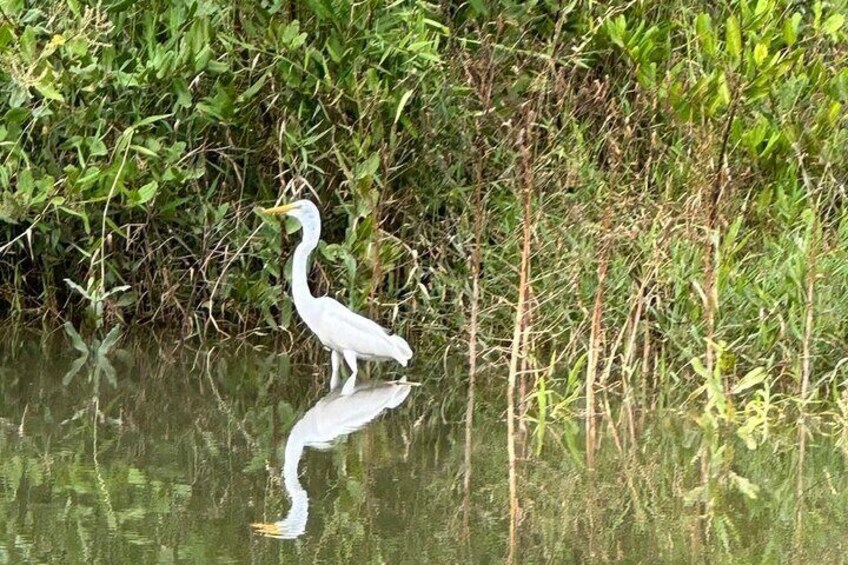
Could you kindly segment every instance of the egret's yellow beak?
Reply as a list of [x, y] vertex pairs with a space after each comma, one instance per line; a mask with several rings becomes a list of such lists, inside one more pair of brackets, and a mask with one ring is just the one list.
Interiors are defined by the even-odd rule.
[[296, 204], [287, 204], [285, 205], [263, 209], [263, 213], [271, 215], [278, 215], [285, 214], [292, 210], [296, 208]]
[[256, 533], [260, 534], [267, 537], [274, 537], [278, 538], [281, 537], [280, 527], [273, 523], [253, 523], [251, 525]]

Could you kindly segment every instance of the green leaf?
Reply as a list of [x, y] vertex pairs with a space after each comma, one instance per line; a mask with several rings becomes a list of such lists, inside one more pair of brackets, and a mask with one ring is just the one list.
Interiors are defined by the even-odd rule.
[[35, 184], [33, 178], [32, 172], [28, 169], [23, 169], [18, 173], [17, 193], [23, 196], [27, 203], [28, 203], [32, 196]]
[[89, 156], [105, 156], [108, 152], [106, 146], [102, 139], [95, 137], [89, 137], [86, 139], [86, 143], [89, 149]]
[[32, 26], [27, 26], [20, 39], [19, 44], [19, 51], [24, 60], [30, 62], [35, 59], [35, 45], [36, 41], [35, 30]]
[[725, 34], [726, 36], [726, 47], [728, 52], [736, 63], [739, 61], [741, 57], [742, 42], [740, 26], [737, 18], [733, 15], [727, 17]]
[[473, 10], [477, 15], [488, 16], [490, 8], [488, 7], [487, 3], [482, 0], [469, 0], [469, 4]]
[[637, 69], [637, 79], [640, 85], [646, 88], [652, 88], [656, 83], [656, 63], [651, 62], [646, 64], [640, 64]]
[[260, 90], [264, 85], [270, 73], [264, 73], [257, 81], [246, 90], [238, 96], [237, 103], [241, 104], [246, 102], [253, 98]]
[[300, 33], [300, 21], [295, 20], [281, 27], [276, 30], [278, 34], [280, 42], [290, 49], [294, 49], [302, 45], [306, 35]]
[[0, 25], [0, 50], [4, 49], [10, 44], [14, 41], [15, 37], [12, 26], [3, 24], [5, 25]]
[[194, 68], [195, 72], [199, 72], [203, 70], [208, 64], [214, 54], [210, 46], [208, 44], [203, 46], [194, 56]]
[[736, 394], [762, 383], [765, 379], [766, 373], [763, 367], [758, 367], [748, 372], [733, 388], [731, 393]]
[[143, 204], [149, 201], [154, 198], [158, 190], [158, 182], [154, 180], [144, 185], [138, 189], [137, 194], [137, 204]]
[[711, 16], [707, 13], [701, 13], [696, 18], [695, 25], [696, 32], [698, 39], [706, 53], [711, 56], [715, 54], [715, 36], [712, 27]]
[[373, 177], [380, 165], [380, 159], [379, 154], [375, 152], [364, 162], [357, 166], [355, 176], [355, 180], [361, 180], [365, 178]]
[[785, 20], [783, 28], [783, 36], [784, 40], [788, 46], [794, 45], [797, 40], [798, 32], [802, 18], [801, 13], [794, 13], [791, 17]]
[[723, 72], [719, 75], [718, 82], [717, 98], [723, 107], [729, 106], [731, 100], [731, 96], [726, 76]]
[[85, 289], [78, 284], [74, 282], [67, 278], [65, 278], [64, 281], [71, 289], [76, 291], [80, 293], [83, 297], [90, 301], [94, 298], [92, 296], [87, 289]]
[[185, 80], [179, 78], [174, 80], [173, 87], [174, 92], [176, 95], [176, 101], [175, 106], [183, 108], [190, 108], [192, 101], [192, 95]]
[[149, 157], [158, 157], [157, 153], [146, 147], [137, 144], [133, 144], [129, 147], [136, 152]]
[[616, 19], [607, 20], [606, 25], [607, 34], [612, 42], [620, 47], [625, 48], [625, 39], [627, 27], [626, 17], [622, 14], [615, 18]]
[[706, 368], [701, 361], [700, 358], [695, 357], [690, 362], [694, 371], [700, 376], [705, 379], [709, 378], [709, 376]]
[[7, 127], [12, 128], [20, 127], [30, 114], [29, 110], [25, 108], [14, 107], [8, 110], [5, 114], [3, 119]]
[[19, 108], [32, 97], [29, 89], [12, 83], [9, 98], [9, 106], [13, 109], [17, 109]]
[[763, 43], [757, 43], [754, 50], [754, 61], [758, 67], [762, 65], [768, 55], [768, 50], [767, 46]]
[[231, 87], [216, 82], [214, 89], [214, 94], [205, 98], [195, 106], [202, 113], [221, 121], [226, 121], [233, 117], [234, 113], [234, 101]]
[[760, 154], [760, 157], [766, 157], [773, 151], [777, 144], [782, 138], [782, 135], [780, 131], [774, 131], [771, 135], [765, 147]]
[[86, 38], [80, 37], [68, 41], [65, 45], [65, 50], [70, 54], [75, 57], [82, 57], [86, 55], [88, 51], [89, 46]]
[[402, 95], [398, 104], [395, 114], [394, 120], [393, 124], [397, 124], [398, 120], [399, 120], [403, 110], [409, 99], [413, 93], [413, 89], [409, 89]]
[[43, 81], [41, 81], [35, 84], [35, 88], [45, 99], [54, 100], [61, 102], [64, 102], [64, 98], [60, 92], [50, 83]]
[[87, 214], [83, 209], [78, 211], [68, 207], [61, 205], [57, 205], [57, 208], [65, 213], [79, 218], [82, 220], [84, 229], [86, 234], [91, 234], [90, 221]]
[[830, 107], [826, 116], [827, 123], [830, 127], [834, 127], [838, 124], [839, 120], [842, 115], [842, 104], [836, 101], [831, 102]]
[[823, 32], [832, 36], [836, 34], [840, 29], [843, 25], [845, 20], [845, 16], [840, 13], [834, 13], [826, 19], [822, 26]]
[[166, 119], [172, 116], [172, 114], [164, 114], [149, 116], [139, 121], [130, 127], [133, 129], [137, 129], [154, 123], [158, 121]]
[[132, 287], [129, 285], [119, 285], [121, 286], [114, 287], [103, 293], [101, 298], [104, 299], [116, 294], [122, 293], [130, 289]]
[[759, 17], [763, 15], [773, 8], [771, 0], [758, 0], [754, 10], [754, 16]]

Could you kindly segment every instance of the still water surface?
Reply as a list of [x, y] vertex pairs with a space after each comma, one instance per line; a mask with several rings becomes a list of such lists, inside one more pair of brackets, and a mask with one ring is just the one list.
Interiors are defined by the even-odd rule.
[[[102, 374], [95, 403], [89, 364], [66, 386], [61, 383], [75, 356], [66, 342], [45, 345], [36, 339], [0, 346], [0, 563], [502, 563], [507, 552], [507, 497], [505, 431], [500, 412], [484, 408], [475, 420], [473, 489], [467, 532], [463, 527], [462, 467], [464, 454], [461, 393], [445, 394], [449, 382], [457, 390], [457, 375], [444, 376], [444, 363], [404, 373], [382, 365], [349, 398], [327, 393], [327, 365], [290, 365], [286, 356], [270, 350], [178, 346], [130, 347], [114, 355], [116, 387]], [[694, 515], [692, 501], [700, 483], [697, 434], [690, 420], [661, 417], [642, 431], [639, 448], [622, 453], [613, 437], [602, 435], [596, 474], [591, 478], [584, 470], [579, 419], [568, 417], [549, 424], [544, 452], [520, 463], [521, 511], [519, 563], [623, 562], [632, 563], [690, 562]], [[716, 563], [845, 562], [848, 546], [848, 482], [844, 452], [830, 440], [813, 437], [806, 467], [806, 527], [801, 548], [793, 547], [795, 468], [789, 433], [788, 449], [777, 449], [777, 442], [752, 451], [732, 440], [715, 465], [706, 554]], [[735, 477], [742, 477], [757, 489], [754, 499], [741, 491]], [[387, 382], [404, 377], [426, 386]], [[496, 407], [498, 398], [483, 399]]]
[[[353, 396], [327, 395], [326, 366], [293, 366], [271, 352], [228, 353], [208, 355], [209, 351], [133, 352], [132, 358], [116, 359], [117, 388], [101, 377], [99, 401], [93, 402], [87, 366], [66, 388], [60, 384], [74, 357], [66, 348], [53, 357], [35, 345], [4, 359], [0, 376], [0, 562], [119, 563], [166, 562], [239, 563], [314, 562], [449, 562], [460, 557], [457, 530], [462, 495], [457, 483], [462, 440], [460, 427], [437, 416], [425, 417], [423, 407], [431, 405], [426, 388], [386, 381], [399, 375], [387, 371], [384, 380], [362, 380]], [[475, 558], [484, 561], [503, 555], [502, 534], [505, 522], [500, 518], [490, 521]]]

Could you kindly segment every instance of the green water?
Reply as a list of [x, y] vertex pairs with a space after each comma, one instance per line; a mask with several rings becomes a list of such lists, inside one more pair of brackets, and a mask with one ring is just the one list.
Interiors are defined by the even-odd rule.
[[[275, 352], [225, 346], [197, 348], [170, 343], [128, 349], [114, 357], [118, 386], [102, 381], [94, 403], [88, 366], [66, 387], [61, 382], [76, 354], [63, 340], [45, 347], [34, 339], [5, 346], [0, 365], [0, 562], [67, 563], [501, 563], [507, 554], [508, 514], [505, 426], [499, 410], [484, 407], [474, 425], [474, 474], [467, 533], [463, 527], [462, 467], [464, 448], [461, 402], [449, 402], [441, 388], [445, 381], [432, 369], [410, 369], [407, 378], [424, 382], [397, 405], [346, 438], [333, 440], [322, 450], [307, 447], [299, 464], [299, 480], [308, 496], [308, 514], [302, 534], [277, 540], [258, 534], [250, 524], [280, 522], [292, 508], [281, 478], [283, 451], [292, 429], [325, 395], [327, 365], [293, 364]], [[519, 463], [519, 479], [522, 513], [517, 560], [524, 563], [613, 562], [690, 562], [694, 518], [690, 493], [699, 483], [696, 434], [686, 420], [663, 417], [643, 430], [638, 448], [625, 457], [609, 434], [602, 434], [597, 473], [591, 479], [582, 466], [582, 436], [576, 420], [549, 421], [543, 451]], [[843, 562], [848, 551], [848, 484], [844, 454], [830, 439], [814, 438], [808, 454], [805, 529], [799, 546], [795, 541], [795, 458], [779, 441], [750, 452], [736, 441], [733, 460], [716, 463], [753, 482], [759, 490], [755, 499], [744, 496], [725, 472], [713, 486], [714, 502], [703, 540], [705, 561], [726, 563]], [[399, 376], [395, 369], [376, 368], [383, 380]], [[535, 445], [531, 426], [526, 445]]]

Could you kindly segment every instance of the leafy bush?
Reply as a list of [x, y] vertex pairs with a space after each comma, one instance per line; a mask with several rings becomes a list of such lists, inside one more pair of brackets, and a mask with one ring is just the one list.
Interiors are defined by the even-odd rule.
[[[32, 3], [4, 0], [0, 32], [0, 253], [0, 309], [17, 319], [80, 318], [88, 305], [62, 279], [103, 295], [127, 284], [131, 290], [102, 301], [95, 326], [115, 317], [178, 326], [186, 333], [229, 332], [290, 326], [291, 310], [283, 265], [297, 239], [253, 212], [256, 206], [305, 195], [320, 200], [326, 223], [314, 285], [377, 317], [398, 316], [394, 325], [435, 347], [465, 344], [475, 217], [482, 218], [480, 337], [488, 364], [497, 365], [505, 355], [518, 279], [524, 181], [517, 163], [524, 150], [532, 161], [531, 325], [534, 337], [527, 354], [555, 377], [572, 373], [587, 351], [590, 311], [599, 286], [596, 264], [608, 262], [601, 318], [606, 329], [626, 327], [636, 302], [644, 328], [642, 351], [627, 358], [658, 381], [693, 374], [689, 362], [703, 353], [706, 341], [725, 342], [722, 373], [731, 381], [762, 365], [787, 389], [785, 374], [798, 380], [805, 311], [815, 308], [811, 341], [829, 345], [816, 353], [817, 369], [839, 371], [846, 326], [844, 167], [847, 146], [843, 106], [848, 96], [844, 2], [741, 1], [708, 6], [695, 2], [555, 5], [551, 2], [448, 3], [311, 0], [305, 2], [184, 0]], [[816, 265], [814, 304], [805, 305], [807, 274]], [[605, 339], [605, 354], [615, 359], [616, 340]], [[610, 360], [609, 375], [626, 369]]]

